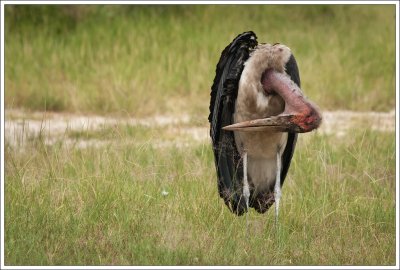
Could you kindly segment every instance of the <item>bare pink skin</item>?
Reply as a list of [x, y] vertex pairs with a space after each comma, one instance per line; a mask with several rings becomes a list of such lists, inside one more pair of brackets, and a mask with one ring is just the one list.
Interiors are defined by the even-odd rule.
[[292, 115], [290, 122], [300, 128], [301, 132], [308, 132], [319, 127], [322, 118], [316, 106], [306, 99], [303, 95], [300, 88], [291, 80], [288, 76], [270, 69], [263, 74], [262, 83], [264, 90], [268, 93], [275, 92], [281, 96], [286, 102], [284, 112], [280, 115]]

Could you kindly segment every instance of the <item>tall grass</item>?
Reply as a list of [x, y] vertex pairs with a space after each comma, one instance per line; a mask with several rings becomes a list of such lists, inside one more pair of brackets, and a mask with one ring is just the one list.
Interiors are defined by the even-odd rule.
[[[263, 215], [249, 211], [249, 231], [246, 235], [246, 218], [232, 215], [218, 196], [212, 152], [208, 144], [192, 142], [188, 147], [169, 146], [159, 149], [154, 138], [164, 140], [165, 133], [140, 126], [137, 134], [132, 128], [119, 128], [109, 133], [116, 140], [104, 146], [82, 148], [65, 145], [63, 138], [51, 146], [44, 144], [45, 135], [31, 138], [22, 150], [7, 144], [5, 155], [5, 265], [395, 265], [395, 134], [356, 130], [345, 139], [316, 133], [301, 136], [288, 177], [283, 188], [279, 231], [274, 226], [274, 214], [272, 210]], [[65, 137], [79, 139], [82, 135], [67, 132]], [[90, 133], [90, 138], [96, 138], [96, 133]], [[146, 128], [147, 136], [140, 136]], [[99, 138], [104, 137], [101, 130]], [[166, 190], [168, 195], [161, 195]]]
[[224, 47], [239, 33], [249, 30], [256, 31], [260, 42], [280, 42], [290, 46], [298, 61], [305, 93], [324, 109], [381, 110], [385, 112], [395, 108], [395, 5], [153, 5], [5, 5], [5, 108], [22, 107], [33, 110], [44, 110], [127, 114], [139, 116], [161, 113], [178, 113], [185, 111], [191, 114], [207, 115], [210, 87], [215, 74], [215, 66]]

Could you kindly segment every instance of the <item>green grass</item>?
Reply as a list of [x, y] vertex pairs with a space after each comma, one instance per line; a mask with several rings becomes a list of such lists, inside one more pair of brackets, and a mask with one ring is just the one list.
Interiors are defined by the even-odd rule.
[[188, 112], [193, 115], [207, 115], [210, 89], [215, 73], [215, 66], [224, 47], [241, 32], [251, 30], [256, 32], [260, 42], [280, 42], [290, 46], [298, 61], [304, 92], [324, 110], [340, 109], [389, 111], [395, 107], [395, 5], [177, 5], [143, 6], [93, 5], [67, 6], [57, 5], [5, 5], [5, 100], [6, 108], [24, 108], [32, 110], [41, 110], [127, 114], [138, 116], [157, 114]]
[[[22, 150], [7, 144], [5, 151], [5, 265], [395, 265], [395, 134], [358, 129], [344, 139], [316, 133], [301, 135], [291, 168], [283, 189], [279, 230], [275, 230], [273, 210], [261, 215], [252, 210], [249, 215], [249, 233], [246, 237], [246, 218], [232, 215], [218, 195], [213, 157], [210, 144], [192, 141], [189, 147], [168, 146], [160, 149], [155, 143], [156, 139], [169, 141], [169, 135], [159, 130], [121, 126], [109, 132], [67, 133], [66, 137], [79, 139], [114, 138], [113, 142], [102, 146], [83, 148], [67, 146], [62, 138], [52, 146], [44, 144], [45, 135], [32, 138]], [[160, 195], [163, 190], [170, 192], [167, 196]]]

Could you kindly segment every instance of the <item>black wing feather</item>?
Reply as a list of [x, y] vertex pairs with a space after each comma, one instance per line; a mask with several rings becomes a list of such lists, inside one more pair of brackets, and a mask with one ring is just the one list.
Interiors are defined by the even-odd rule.
[[218, 186], [219, 194], [224, 200], [226, 204], [233, 213], [240, 215], [244, 213], [246, 209], [245, 202], [241, 199], [242, 187], [243, 169], [239, 154], [236, 148], [233, 132], [220, 129], [225, 126], [233, 123], [233, 119], [234, 107], [238, 91], [238, 85], [245, 61], [249, 58], [250, 51], [257, 45], [257, 37], [253, 32], [249, 31], [238, 35], [223, 51], [216, 68], [216, 75], [211, 90], [211, 96], [209, 121], [211, 125], [210, 131], [210, 135], [212, 139], [215, 161], [218, 177]]

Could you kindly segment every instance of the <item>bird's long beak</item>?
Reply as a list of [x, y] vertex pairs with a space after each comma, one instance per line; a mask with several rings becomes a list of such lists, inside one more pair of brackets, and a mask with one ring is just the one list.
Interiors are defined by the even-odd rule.
[[285, 102], [285, 108], [284, 112], [276, 116], [237, 123], [222, 128], [226, 130], [237, 131], [249, 131], [272, 130], [278, 132], [291, 132], [302, 133], [309, 132], [319, 127], [322, 118], [316, 105], [306, 99], [301, 90], [286, 74], [280, 73], [274, 70], [270, 69], [263, 74], [262, 83], [264, 90], [268, 93], [275, 92], [283, 98]]

